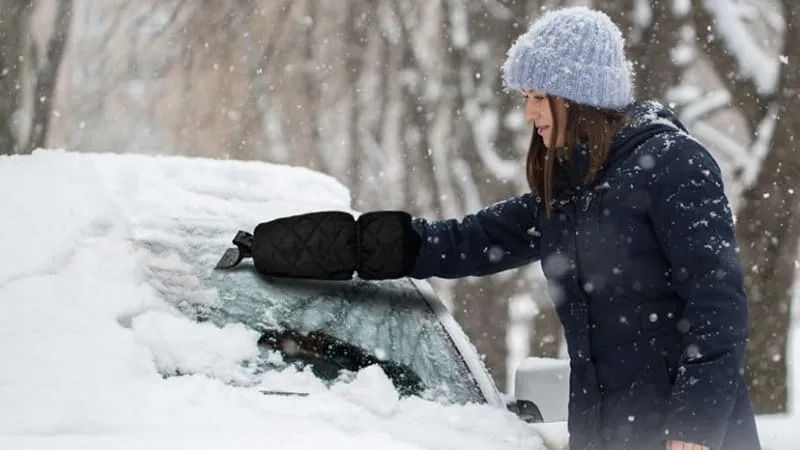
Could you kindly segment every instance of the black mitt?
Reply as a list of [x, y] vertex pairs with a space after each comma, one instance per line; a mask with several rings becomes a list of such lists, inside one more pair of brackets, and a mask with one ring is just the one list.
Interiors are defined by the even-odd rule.
[[411, 216], [403, 211], [381, 211], [366, 213], [355, 220], [351, 214], [339, 211], [324, 211], [281, 218], [259, 224], [252, 235], [241, 230], [233, 240], [237, 248], [228, 250], [218, 264], [217, 268], [233, 267], [246, 257], [252, 257], [257, 270], [265, 275], [333, 280], [345, 280], [351, 278], [356, 271], [362, 279], [384, 279], [404, 277], [411, 272], [420, 246], [420, 238], [411, 225]]

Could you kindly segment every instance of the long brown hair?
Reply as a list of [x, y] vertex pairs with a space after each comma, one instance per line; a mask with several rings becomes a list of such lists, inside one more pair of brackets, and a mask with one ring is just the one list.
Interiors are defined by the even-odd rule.
[[[622, 128], [625, 118], [624, 113], [575, 103], [564, 103], [567, 108], [564, 147], [567, 160], [571, 161], [573, 147], [579, 143], [586, 144], [589, 152], [589, 165], [583, 184], [589, 184], [595, 177], [607, 158], [610, 151], [613, 137]], [[547, 96], [553, 119], [550, 148], [546, 147], [543, 139], [534, 129], [526, 161], [526, 174], [530, 190], [543, 197], [547, 214], [550, 218], [551, 210], [554, 160], [555, 159], [557, 131], [559, 126], [556, 110], [557, 103], [554, 97]]]

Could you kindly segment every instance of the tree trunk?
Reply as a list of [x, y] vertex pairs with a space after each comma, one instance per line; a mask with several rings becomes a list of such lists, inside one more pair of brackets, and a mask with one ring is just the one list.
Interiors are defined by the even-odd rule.
[[55, 16], [53, 32], [48, 40], [46, 50], [41, 61], [34, 61], [37, 65], [33, 102], [33, 111], [30, 132], [25, 153], [30, 154], [33, 150], [45, 146], [49, 128], [53, 100], [58, 75], [72, 21], [72, 14], [73, 0], [59, 0]]
[[677, 83], [683, 68], [673, 62], [671, 54], [679, 42], [682, 19], [673, 12], [672, 1], [655, 1], [649, 6], [652, 16], [645, 26], [635, 23], [634, 3], [639, 3], [639, 8], [643, 7], [640, 2], [629, 0], [617, 0], [603, 5], [602, 9], [619, 25], [626, 37], [626, 54], [633, 64], [635, 77], [634, 81], [635, 97], [639, 99], [653, 99], [663, 102], [666, 92]]
[[508, 311], [508, 301], [512, 294], [507, 283], [502, 283], [492, 277], [487, 278], [458, 280], [455, 285], [453, 296], [453, 313], [468, 335], [483, 359], [499, 390], [504, 392], [507, 378], [506, 371], [512, 369], [506, 367], [506, 357], [508, 353], [506, 343], [506, 334], [509, 322]]
[[787, 55], [790, 66], [783, 65], [778, 90], [779, 113], [771, 150], [766, 156], [754, 185], [745, 192], [743, 206], [738, 214], [738, 238], [748, 295], [750, 318], [750, 343], [746, 359], [745, 370], [755, 411], [760, 414], [787, 412], [787, 345], [791, 314], [792, 291], [798, 255], [798, 243], [800, 239], [800, 211], [798, 197], [800, 193], [800, 156], [794, 134], [800, 127], [800, 117], [796, 113], [800, 105], [800, 47], [796, 46], [800, 39], [800, 27], [797, 23], [796, 7], [785, 1], [784, 5], [787, 28], [782, 55]]
[[[563, 332], [561, 322], [559, 321], [555, 307], [551, 301], [537, 301], [538, 313], [535, 317], [533, 327], [535, 339], [532, 343], [531, 351], [534, 356], [554, 358], [559, 357], [559, 350], [561, 345]], [[543, 295], [547, 295], [545, 290]]]
[[29, 36], [30, 17], [34, 6], [33, 1], [7, 0], [0, 0], [0, 94], [0, 149], [0, 154], [17, 154], [25, 143], [19, 141], [19, 129], [16, 123], [17, 112], [22, 102], [25, 64], [24, 59], [27, 55]]
[[361, 207], [362, 193], [361, 166], [366, 156], [362, 146], [361, 133], [367, 130], [361, 130], [359, 110], [361, 98], [361, 75], [367, 68], [364, 63], [363, 53], [366, 41], [364, 23], [369, 23], [371, 16], [370, 10], [375, 6], [367, 5], [351, 0], [348, 4], [349, 11], [344, 28], [346, 51], [345, 57], [346, 63], [345, 69], [347, 74], [348, 113], [349, 126], [348, 133], [349, 146], [347, 150], [349, 158], [347, 173], [348, 185], [351, 191], [351, 203], [357, 207]]

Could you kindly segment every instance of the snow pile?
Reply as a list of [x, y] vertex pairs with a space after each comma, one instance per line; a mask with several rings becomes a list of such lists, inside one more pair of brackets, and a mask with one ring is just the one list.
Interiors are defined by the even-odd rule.
[[[146, 267], [153, 267], [152, 255], [135, 246], [142, 234], [159, 230], [183, 230], [192, 223], [230, 224], [231, 234], [275, 217], [326, 208], [349, 210], [348, 190], [329, 177], [303, 169], [257, 163], [195, 159], [40, 151], [26, 157], [0, 157], [0, 192], [5, 192], [0, 220], [0, 246], [6, 256], [0, 260], [0, 361], [0, 448], [116, 448], [120, 449], [313, 448], [460, 449], [542, 448], [539, 435], [508, 412], [486, 405], [445, 406], [415, 398], [400, 399], [386, 376], [375, 367], [362, 370], [352, 382], [327, 388], [307, 372], [288, 371], [267, 374], [257, 389], [230, 385], [246, 376], [240, 363], [257, 354], [256, 333], [240, 325], [217, 326], [191, 321], [165, 302], [158, 290], [146, 281]], [[310, 392], [308, 397], [261, 394], [262, 389]], [[164, 378], [160, 373], [179, 373], [188, 369], [196, 375]], [[161, 239], [181, 239], [177, 232]], [[184, 288], [179, 280], [170, 289]]]

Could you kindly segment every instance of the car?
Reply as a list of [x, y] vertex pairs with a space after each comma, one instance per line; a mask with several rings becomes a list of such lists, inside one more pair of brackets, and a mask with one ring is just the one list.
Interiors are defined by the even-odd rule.
[[[174, 380], [181, 389], [214, 379], [239, 391], [276, 399], [266, 405], [297, 408], [306, 403], [309, 410], [323, 410], [339, 394], [358, 397], [357, 404], [385, 416], [404, 404], [451, 424], [439, 415], [473, 411], [479, 419], [465, 422], [466, 429], [498, 428], [488, 420], [504, 421], [503, 415], [491, 411], [512, 411], [537, 433], [531, 434], [510, 423], [504, 424], [524, 436], [544, 435], [547, 446], [565, 444], [564, 422], [566, 415], [568, 368], [565, 360], [527, 359], [517, 373], [515, 398], [500, 394], [471, 342], [427, 282], [415, 279], [322, 281], [283, 279], [261, 275], [247, 261], [228, 271], [213, 269], [236, 231], [278, 216], [327, 208], [349, 209], [348, 191], [327, 176], [304, 169], [262, 163], [192, 158], [38, 151], [29, 157], [0, 158], [0, 171], [11, 184], [14, 176], [40, 187], [23, 193], [6, 209], [14, 218], [0, 222], [7, 236], [35, 235], [38, 239], [5, 239], [6, 250], [18, 256], [14, 264], [0, 265], [0, 295], [14, 297], [19, 280], [50, 274], [69, 289], [53, 290], [34, 283], [24, 294], [50, 309], [25, 312], [6, 302], [4, 329], [13, 342], [15, 326], [24, 338], [0, 347], [4, 360], [38, 351], [36, 359], [17, 357], [28, 373], [46, 373], [49, 349], [59, 349], [63, 364], [53, 377], [86, 389], [44, 393], [53, 397], [36, 402], [43, 385], [24, 378], [6, 380], [31, 408], [0, 415], [8, 419], [5, 431], [15, 434], [32, 429], [44, 434], [87, 433], [96, 428], [60, 424], [53, 430], [36, 415], [40, 405], [63, 401], [62, 395], [75, 396], [69, 404], [90, 404], [101, 399], [87, 380], [105, 384], [109, 377], [130, 377], [127, 387], [113, 381], [114, 389], [134, 391], [146, 379], [151, 393], [165, 389], [148, 376], [148, 360], [163, 381]], [[73, 341], [82, 349], [101, 347], [90, 374], [83, 369], [86, 363], [65, 359], [62, 347]], [[108, 417], [102, 429], [125, 426], [129, 413]], [[128, 400], [142, 409], [151, 408], [152, 394], [135, 395]], [[102, 372], [111, 359], [134, 372]], [[32, 327], [40, 331], [46, 350], [29, 337]], [[215, 386], [210, 392], [226, 403], [230, 395]], [[16, 404], [9, 391], [0, 390], [0, 401]], [[390, 387], [376, 393], [371, 390], [385, 381]], [[470, 439], [465, 430], [448, 435]], [[72, 325], [62, 326], [59, 317], [71, 318]], [[441, 405], [442, 410], [429, 410], [426, 405]], [[89, 264], [83, 273], [76, 261]], [[413, 403], [395, 403], [394, 396]], [[283, 417], [273, 410], [268, 417]]]
[[[219, 254], [219, 236], [226, 231], [224, 224], [193, 226], [191, 243], [171, 248], [158, 241], [143, 241], [141, 245], [156, 254], [170, 251], [182, 261], [183, 272], [155, 269], [150, 271], [155, 286], [167, 286], [170, 279], [191, 279], [197, 289], [217, 291], [219, 301], [212, 304], [192, 302], [193, 292], [184, 290], [164, 290], [164, 296], [195, 320], [210, 321], [218, 326], [239, 323], [259, 332], [260, 356], [256, 362], [257, 371], [282, 370], [290, 366], [301, 370], [306, 367], [318, 378], [329, 385], [372, 365], [379, 365], [402, 396], [415, 395], [434, 401], [459, 404], [480, 403], [507, 408], [529, 423], [562, 423], [566, 420], [568, 391], [568, 365], [565, 359], [527, 358], [518, 368], [515, 379], [516, 397], [510, 401], [504, 400], [469, 339], [427, 282], [408, 278], [393, 280], [302, 280], [266, 276], [259, 273], [249, 261], [230, 269], [209, 272], [209, 256]], [[264, 390], [266, 394], [307, 396], [307, 392]]]

